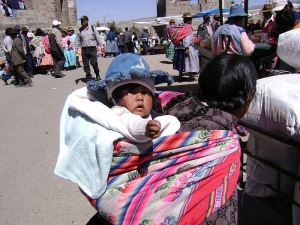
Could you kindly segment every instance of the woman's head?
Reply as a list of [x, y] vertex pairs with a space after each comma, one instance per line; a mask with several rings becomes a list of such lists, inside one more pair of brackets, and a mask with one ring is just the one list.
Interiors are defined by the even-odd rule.
[[296, 21], [296, 17], [294, 11], [291, 9], [287, 9], [285, 8], [283, 9], [277, 13], [276, 18], [276, 24], [284, 27], [290, 30], [291, 29], [294, 27]]
[[247, 58], [243, 56], [234, 54], [228, 55], [223, 54], [214, 58], [209, 62], [200, 75], [198, 82], [199, 84], [199, 93], [202, 101], [205, 101], [210, 107], [219, 108], [222, 110], [230, 112], [240, 118], [245, 114], [251, 102], [253, 95], [255, 92], [257, 76], [256, 70], [252, 62]]

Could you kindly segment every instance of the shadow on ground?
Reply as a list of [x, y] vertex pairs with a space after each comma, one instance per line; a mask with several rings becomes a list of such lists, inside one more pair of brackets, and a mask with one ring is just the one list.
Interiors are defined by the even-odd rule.
[[173, 62], [171, 61], [160, 61], [160, 63], [165, 64], [173, 64]]

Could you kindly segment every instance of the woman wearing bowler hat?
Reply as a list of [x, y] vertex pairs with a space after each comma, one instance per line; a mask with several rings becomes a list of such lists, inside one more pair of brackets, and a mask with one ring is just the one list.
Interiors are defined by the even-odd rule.
[[194, 38], [192, 26], [191, 27], [192, 21], [192, 16], [190, 12], [185, 12], [182, 17], [183, 19], [183, 24], [179, 24], [180, 28], [176, 36], [173, 28], [168, 31], [171, 36], [175, 36], [172, 41], [175, 46], [175, 52], [173, 62], [173, 69], [179, 70], [179, 80], [183, 80], [182, 79], [183, 72], [188, 72], [190, 76], [195, 75], [199, 73], [199, 58], [197, 53], [194, 47]]

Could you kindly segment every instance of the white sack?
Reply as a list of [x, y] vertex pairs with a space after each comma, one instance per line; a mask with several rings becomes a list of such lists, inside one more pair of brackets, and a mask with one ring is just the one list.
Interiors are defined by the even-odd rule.
[[289, 65], [297, 69], [300, 69], [300, 29], [296, 29], [284, 33], [279, 35], [277, 50], [277, 54], [280, 58], [282, 60], [288, 64]]
[[300, 142], [300, 74], [285, 74], [265, 78], [257, 80], [257, 84], [256, 93], [252, 102], [246, 114], [241, 120], [249, 124], [252, 124], [273, 132], [287, 139], [290, 138]]
[[[271, 162], [275, 164], [280, 167], [285, 169], [292, 173], [296, 174], [298, 170], [300, 157], [300, 149], [286, 144], [269, 137], [261, 134], [250, 129], [247, 130], [250, 132], [249, 138], [247, 142], [247, 148], [253, 155], [258, 156]], [[245, 191], [248, 195], [260, 197], [269, 197], [276, 196], [276, 192], [273, 191], [263, 184], [268, 184], [277, 189], [277, 183], [278, 175], [277, 171], [254, 159], [250, 157], [247, 157], [247, 164], [246, 168], [247, 174], [246, 186]], [[295, 181], [289, 178], [282, 174], [281, 181], [281, 190], [285, 195], [289, 196], [293, 196]]]

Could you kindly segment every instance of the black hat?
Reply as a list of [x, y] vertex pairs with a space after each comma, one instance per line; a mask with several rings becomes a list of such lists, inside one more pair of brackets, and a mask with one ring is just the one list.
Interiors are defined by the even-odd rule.
[[43, 32], [41, 28], [37, 28], [36, 31], [35, 35], [43, 35], [44, 34], [44, 30]]
[[89, 20], [87, 16], [85, 15], [83, 15], [79, 20], [83, 21], [87, 20], [88, 21]]
[[19, 33], [17, 29], [13, 28], [11, 28], [9, 34], [18, 34]]

